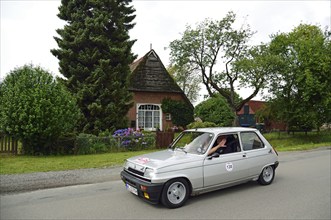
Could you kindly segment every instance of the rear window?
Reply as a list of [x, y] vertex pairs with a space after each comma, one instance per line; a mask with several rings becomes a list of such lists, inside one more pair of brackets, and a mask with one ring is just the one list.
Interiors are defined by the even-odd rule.
[[244, 132], [242, 133], [241, 134], [241, 140], [243, 148], [244, 151], [248, 151], [251, 150], [264, 148], [264, 144], [257, 134], [254, 132]]

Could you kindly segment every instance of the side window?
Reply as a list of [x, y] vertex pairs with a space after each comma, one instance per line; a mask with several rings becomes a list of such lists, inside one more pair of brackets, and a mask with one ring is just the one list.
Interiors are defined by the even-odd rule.
[[[231, 153], [240, 152], [241, 150], [239, 145], [238, 136], [237, 134], [228, 134], [226, 135], [219, 135], [215, 141], [212, 148], [210, 151], [209, 155], [210, 155], [214, 152], [216, 152], [220, 154], [226, 154]], [[224, 147], [216, 147], [220, 144], [222, 144], [223, 140], [225, 145], [220, 145]], [[212, 149], [214, 148], [217, 150], [213, 151]]]
[[242, 133], [241, 134], [241, 140], [244, 151], [252, 150], [257, 149], [264, 148], [264, 144], [255, 132], [244, 132]]

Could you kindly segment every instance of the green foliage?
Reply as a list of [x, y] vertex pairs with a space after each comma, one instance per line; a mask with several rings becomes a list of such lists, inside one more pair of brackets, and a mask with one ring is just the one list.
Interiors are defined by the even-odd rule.
[[229, 126], [231, 126], [233, 121], [235, 117], [234, 113], [231, 109], [226, 101], [222, 96], [218, 95], [214, 96], [216, 97], [212, 97], [202, 102], [195, 107], [194, 112], [195, 112], [195, 116], [200, 117], [202, 121], [211, 122], [215, 123], [218, 126], [224, 127]]
[[137, 136], [131, 134], [127, 136], [108, 135], [102, 136], [96, 136], [92, 134], [88, 134], [80, 133], [76, 138], [76, 151], [75, 153], [79, 155], [94, 154], [112, 152], [128, 151], [127, 150], [133, 151], [151, 149], [155, 147], [155, 133], [144, 133], [143, 135]]
[[219, 127], [213, 122], [194, 122], [190, 123], [187, 127], [189, 129], [202, 128], [215, 127]]
[[324, 123], [331, 122], [331, 73], [331, 52], [330, 33], [322, 31], [318, 26], [301, 24], [289, 33], [279, 33], [273, 36], [270, 46], [271, 52], [278, 57], [279, 61], [278, 66], [279, 70], [275, 72], [271, 75], [269, 91], [272, 96], [272, 108], [277, 118], [287, 123], [289, 129], [305, 129], [318, 128]]
[[126, 115], [132, 104], [132, 96], [128, 89], [128, 79], [130, 72], [129, 65], [134, 61], [135, 57], [131, 51], [132, 46], [136, 40], [130, 40], [129, 31], [135, 26], [132, 22], [135, 17], [134, 12], [134, 8], [130, 6], [131, 0], [114, 0], [94, 1], [84, 0], [80, 1], [70, 0], [63, 0], [59, 10], [58, 17], [66, 22], [66, 24], [63, 29], [58, 29], [57, 32], [60, 37], [54, 37], [58, 45], [59, 49], [55, 49], [51, 50], [52, 54], [59, 59], [60, 72], [66, 77], [65, 84], [71, 93], [76, 96], [80, 108], [83, 114], [83, 118], [78, 125], [78, 129], [83, 132], [96, 134], [107, 129], [112, 130], [127, 126], [127, 120]]
[[[233, 112], [239, 111], [244, 104], [254, 97], [265, 84], [265, 75], [268, 71], [267, 65], [262, 58], [263, 57], [262, 50], [249, 50], [248, 42], [253, 34], [249, 26], [243, 26], [238, 30], [234, 28], [234, 23], [236, 19], [236, 15], [230, 11], [223, 19], [214, 21], [207, 19], [200, 23], [194, 28], [188, 25], [182, 35], [181, 39], [175, 40], [170, 43], [170, 56], [171, 64], [181, 67], [187, 65], [192, 69], [199, 71], [202, 82], [205, 86], [210, 97], [219, 94], [225, 98]], [[235, 98], [237, 89], [244, 87], [251, 87], [253, 91], [247, 98], [239, 100]], [[251, 58], [241, 62], [249, 53], [251, 51]], [[261, 58], [257, 63], [252, 61], [255, 56]], [[233, 120], [233, 124], [236, 124], [237, 120]]]
[[90, 134], [84, 134], [82, 133], [77, 136], [76, 141], [76, 154], [80, 155], [89, 154], [102, 153], [109, 152], [111, 151], [110, 147], [112, 146], [116, 146], [116, 142], [115, 139], [105, 138], [107, 137], [98, 137], [94, 135]]
[[39, 153], [44, 154], [49, 154], [51, 150], [50, 147], [52, 142], [65, 133], [72, 131], [80, 114], [76, 104], [76, 100], [72, 96], [61, 84], [54, 80], [51, 74], [39, 67], [34, 67], [31, 65], [26, 65], [10, 72], [9, 74], [0, 85], [0, 130], [22, 141], [24, 153], [29, 154]]
[[163, 112], [166, 113], [170, 113], [172, 117], [172, 120], [173, 124], [178, 126], [187, 127], [185, 126], [193, 121], [194, 121], [193, 114], [193, 108], [187, 103], [183, 101], [172, 100], [168, 98], [162, 100], [161, 107]]

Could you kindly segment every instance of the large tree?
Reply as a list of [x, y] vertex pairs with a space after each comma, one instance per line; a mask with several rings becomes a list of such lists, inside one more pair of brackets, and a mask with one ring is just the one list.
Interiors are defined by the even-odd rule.
[[276, 116], [283, 121], [287, 123], [289, 129], [309, 129], [315, 127], [320, 127], [323, 123], [330, 122], [331, 118], [331, 55], [330, 31], [323, 32], [320, 27], [313, 25], [301, 24], [288, 33], [279, 33], [272, 36], [272, 40], [270, 46], [270, 51], [280, 58], [279, 71], [275, 74], [271, 75], [269, 90], [272, 99], [273, 107]]
[[50, 149], [47, 146], [59, 137], [67, 132], [72, 132], [80, 114], [79, 109], [74, 98], [63, 85], [55, 80], [50, 73], [39, 67], [35, 67], [26, 65], [11, 71], [0, 85], [0, 131], [9, 134], [9, 135], [22, 141], [23, 145], [23, 151], [28, 154], [39, 153], [48, 154]]
[[77, 98], [79, 106], [83, 113], [84, 117], [79, 126], [81, 131], [89, 133], [97, 133], [103, 130], [127, 126], [126, 114], [132, 105], [132, 96], [128, 89], [128, 77], [130, 73], [129, 64], [132, 63], [135, 57], [131, 51], [132, 46], [136, 40], [130, 40], [128, 31], [135, 26], [132, 22], [135, 17], [134, 12], [134, 8], [130, 6], [131, 0], [62, 0], [59, 12], [58, 17], [66, 22], [65, 28], [56, 30], [60, 37], [54, 37], [59, 47], [50, 51], [59, 59], [60, 72], [66, 78], [65, 84], [68, 88]]
[[[224, 18], [218, 21], [206, 20], [198, 24], [196, 28], [188, 26], [182, 35], [181, 39], [172, 41], [170, 44], [171, 54], [170, 52], [171, 64], [181, 66], [188, 64], [194, 69], [198, 69], [203, 82], [210, 96], [214, 96], [215, 94], [219, 94], [225, 98], [234, 113], [240, 110], [244, 104], [257, 95], [261, 88], [265, 87], [265, 77], [268, 72], [269, 65], [263, 61], [271, 61], [262, 58], [267, 54], [265, 47], [249, 49], [248, 42], [253, 33], [248, 26], [243, 26], [238, 30], [233, 27], [237, 16], [233, 12], [229, 12]], [[236, 90], [243, 87], [248, 87], [254, 89], [246, 98], [239, 101], [235, 99]], [[238, 125], [237, 117], [233, 124]], [[260, 58], [258, 62], [254, 61], [256, 57]], [[238, 62], [244, 59], [245, 57], [245, 62]]]

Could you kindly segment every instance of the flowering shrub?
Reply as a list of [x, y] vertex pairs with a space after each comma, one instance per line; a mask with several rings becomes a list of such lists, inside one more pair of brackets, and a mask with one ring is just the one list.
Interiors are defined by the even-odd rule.
[[101, 133], [97, 136], [90, 134], [84, 134], [82, 133], [77, 136], [75, 142], [75, 154], [92, 154], [99, 153], [114, 152], [126, 150], [140, 150], [155, 147], [155, 134], [150, 132], [146, 133], [143, 133], [138, 130], [136, 131], [131, 128], [126, 129], [122, 129], [115, 131], [112, 135], [107, 132]]
[[143, 133], [139, 130], [135, 130], [132, 128], [125, 128], [127, 129], [122, 129], [116, 130], [112, 136], [118, 141], [119, 147], [123, 147], [131, 150], [133, 149], [137, 150], [138, 149], [143, 149], [153, 147], [155, 144], [155, 136], [151, 133], [145, 134]]

